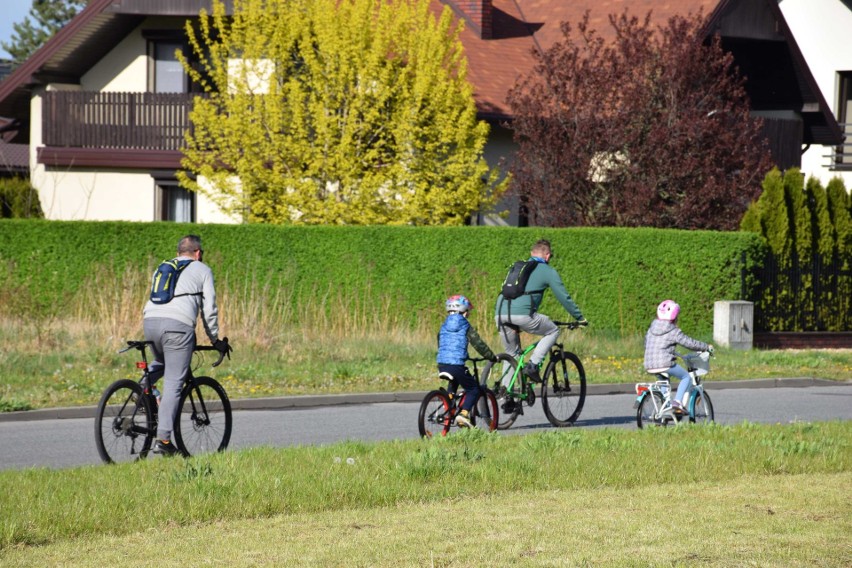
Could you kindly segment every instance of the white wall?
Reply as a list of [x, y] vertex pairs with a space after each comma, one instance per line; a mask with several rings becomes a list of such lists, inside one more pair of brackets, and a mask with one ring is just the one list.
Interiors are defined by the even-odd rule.
[[[507, 173], [511, 164], [511, 160], [517, 151], [517, 144], [514, 143], [512, 131], [501, 127], [492, 125], [487, 144], [484, 149], [484, 158], [490, 167], [500, 166], [503, 173]], [[472, 220], [473, 224], [482, 225], [505, 225], [518, 226], [518, 208], [517, 199], [504, 199], [492, 210], [482, 212]]]
[[146, 40], [142, 36], [141, 27], [136, 29], [123, 40], [110, 52], [81, 77], [81, 85], [83, 90], [88, 91], [114, 92], [143, 92], [147, 90], [148, 75], [147, 46]]
[[135, 172], [128, 170], [116, 170], [68, 168], [48, 168], [41, 164], [33, 173], [32, 182], [39, 190], [40, 199], [46, 218], [54, 220], [105, 220], [152, 221], [154, 212], [154, 179], [146, 172]]
[[[155, 181], [147, 170], [74, 168], [75, 167], [48, 168], [36, 162], [37, 149], [42, 145], [42, 108], [41, 95], [43, 91], [64, 89], [118, 92], [143, 92], [148, 90], [148, 72], [147, 43], [142, 34], [142, 29], [160, 29], [177, 28], [181, 25], [173, 19], [149, 19], [132, 32], [109, 53], [81, 77], [80, 85], [68, 85], [52, 84], [35, 92], [31, 100], [30, 153], [31, 182], [37, 189], [46, 218], [54, 220], [102, 220], [153, 221], [155, 216]], [[198, 223], [231, 223], [236, 222], [221, 212], [218, 207], [203, 196], [197, 195], [196, 218]]]
[[[852, 71], [852, 10], [840, 0], [781, 0], [779, 5], [798, 45], [826, 101], [837, 118], [838, 80], [837, 71]], [[826, 156], [833, 151], [833, 147], [813, 146], [802, 157], [802, 170], [805, 175], [819, 178], [825, 186], [831, 178], [838, 176], [843, 178], [847, 189], [852, 190], [852, 172], [833, 172], [828, 169], [829, 160]], [[848, 144], [852, 139], [847, 139]]]

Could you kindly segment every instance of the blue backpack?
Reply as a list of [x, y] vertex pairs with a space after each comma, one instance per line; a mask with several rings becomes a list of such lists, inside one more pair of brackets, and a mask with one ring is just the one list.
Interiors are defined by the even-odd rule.
[[200, 295], [200, 293], [192, 293], [175, 295], [175, 290], [179, 276], [182, 272], [193, 260], [191, 259], [175, 259], [171, 260], [166, 260], [161, 263], [153, 275], [150, 296], [151, 302], [155, 304], [164, 304], [169, 303], [175, 296], [196, 295]]

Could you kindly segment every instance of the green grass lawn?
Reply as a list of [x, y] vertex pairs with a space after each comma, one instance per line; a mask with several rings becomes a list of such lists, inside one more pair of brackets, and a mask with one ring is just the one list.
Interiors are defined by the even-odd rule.
[[383, 566], [849, 566], [852, 556], [852, 422], [827, 422], [813, 424], [710, 426], [659, 430], [555, 430], [518, 437], [472, 431], [433, 441], [414, 440], [374, 443], [346, 442], [323, 447], [260, 448], [189, 459], [152, 459], [141, 463], [54, 470], [0, 471], [0, 566], [100, 566], [116, 563], [144, 566], [228, 565]]

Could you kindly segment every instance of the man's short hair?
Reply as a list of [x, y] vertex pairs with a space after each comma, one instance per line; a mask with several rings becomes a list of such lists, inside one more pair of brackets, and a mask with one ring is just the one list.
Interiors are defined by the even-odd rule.
[[542, 254], [551, 253], [552, 250], [550, 241], [545, 239], [540, 239], [535, 243], [531, 249], [531, 253], [540, 253]]
[[178, 254], [191, 253], [201, 249], [201, 237], [196, 235], [187, 235], [180, 239], [177, 249]]

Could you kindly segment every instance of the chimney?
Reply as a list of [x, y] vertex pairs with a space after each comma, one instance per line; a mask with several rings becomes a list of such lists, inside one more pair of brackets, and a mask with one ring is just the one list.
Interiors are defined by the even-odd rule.
[[481, 39], [492, 39], [492, 0], [456, 0], [459, 9], [465, 18], [472, 26], [474, 30], [478, 32]]

